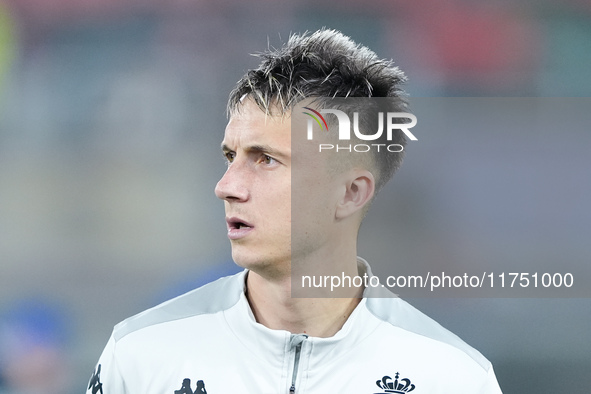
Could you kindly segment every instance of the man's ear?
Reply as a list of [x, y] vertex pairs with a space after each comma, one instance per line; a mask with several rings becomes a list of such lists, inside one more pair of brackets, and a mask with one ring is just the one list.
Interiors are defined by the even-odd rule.
[[353, 169], [345, 179], [344, 192], [341, 196], [336, 208], [335, 217], [338, 220], [344, 219], [358, 212], [361, 212], [366, 205], [370, 202], [374, 195], [375, 191], [375, 179], [372, 173], [366, 170]]

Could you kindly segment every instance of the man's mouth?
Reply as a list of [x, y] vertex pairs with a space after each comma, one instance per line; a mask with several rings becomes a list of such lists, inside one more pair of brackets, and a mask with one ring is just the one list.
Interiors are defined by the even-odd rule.
[[228, 230], [228, 237], [233, 240], [242, 238], [248, 234], [248, 233], [254, 229], [253, 225], [246, 221], [236, 217], [231, 217], [226, 219]]
[[226, 220], [229, 229], [231, 229], [252, 228], [253, 226], [249, 223], [241, 219], [232, 217], [233, 218], [227, 218]]

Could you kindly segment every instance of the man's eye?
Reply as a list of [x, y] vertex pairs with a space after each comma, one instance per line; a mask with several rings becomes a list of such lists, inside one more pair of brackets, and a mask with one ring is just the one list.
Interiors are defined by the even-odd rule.
[[225, 158], [228, 163], [232, 163], [235, 157], [235, 152], [233, 152], [229, 151], [224, 153]]
[[263, 162], [266, 164], [271, 164], [275, 163], [275, 159], [272, 157], [267, 155], [263, 155]]

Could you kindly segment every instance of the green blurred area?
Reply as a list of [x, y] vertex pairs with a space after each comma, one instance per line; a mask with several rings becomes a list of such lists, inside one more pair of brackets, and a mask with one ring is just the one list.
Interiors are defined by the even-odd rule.
[[2, 102], [2, 93], [5, 81], [8, 77], [12, 62], [15, 56], [16, 46], [14, 28], [15, 28], [13, 19], [11, 14], [3, 3], [0, 2], [0, 106]]

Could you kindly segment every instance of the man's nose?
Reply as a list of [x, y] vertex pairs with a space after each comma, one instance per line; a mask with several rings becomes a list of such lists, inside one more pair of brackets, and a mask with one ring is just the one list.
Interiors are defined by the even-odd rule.
[[215, 195], [222, 200], [239, 202], [248, 200], [249, 194], [247, 186], [247, 174], [240, 168], [239, 163], [232, 163], [217, 184], [215, 188]]

